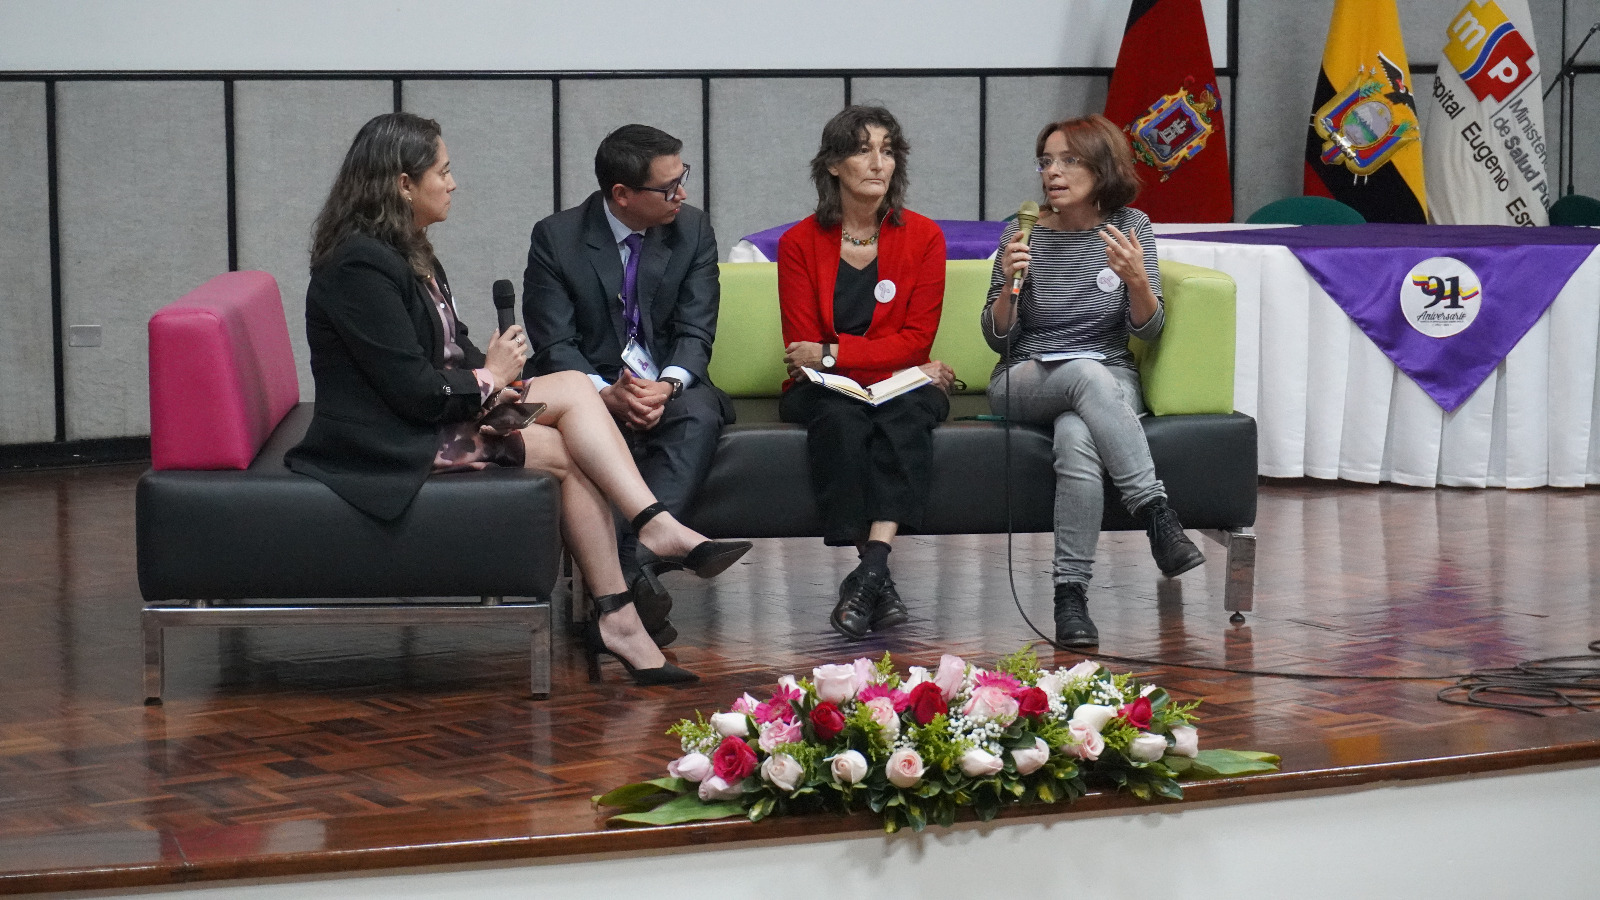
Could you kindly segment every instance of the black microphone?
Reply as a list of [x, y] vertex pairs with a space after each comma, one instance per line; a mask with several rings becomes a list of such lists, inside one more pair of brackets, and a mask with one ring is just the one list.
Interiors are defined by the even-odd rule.
[[[1018, 231], [1015, 239], [1021, 241], [1026, 244], [1030, 238], [1032, 229], [1036, 223], [1040, 213], [1039, 204], [1030, 200], [1022, 204], [1017, 215]], [[1025, 268], [1015, 273], [1011, 289], [1011, 295], [1014, 299], [1019, 295], [1026, 272]]]
[[515, 315], [514, 308], [516, 300], [514, 287], [511, 281], [506, 279], [501, 279], [494, 282], [492, 289], [493, 297], [493, 302], [497, 310], [498, 324], [498, 329], [502, 334], [515, 324]]

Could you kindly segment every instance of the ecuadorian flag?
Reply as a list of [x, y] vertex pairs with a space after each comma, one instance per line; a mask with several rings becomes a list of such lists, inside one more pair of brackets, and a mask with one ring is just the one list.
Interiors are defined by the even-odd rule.
[[1372, 222], [1427, 222], [1422, 148], [1416, 100], [1394, 0], [1336, 0], [1315, 93], [1306, 149], [1304, 193], [1329, 197], [1350, 205]]

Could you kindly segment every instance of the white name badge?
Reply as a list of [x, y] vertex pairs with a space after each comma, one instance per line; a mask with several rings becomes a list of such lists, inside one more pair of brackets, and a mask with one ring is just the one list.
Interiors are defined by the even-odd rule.
[[621, 355], [625, 365], [634, 376], [652, 381], [659, 380], [659, 371], [647, 350], [638, 343], [636, 339], [631, 339]]
[[1109, 266], [1104, 268], [1098, 273], [1096, 281], [1097, 287], [1103, 292], [1109, 293], [1115, 291], [1121, 286], [1122, 282], [1119, 276]]
[[878, 282], [874, 289], [874, 296], [878, 303], [888, 303], [892, 301], [896, 295], [896, 285], [887, 278]]

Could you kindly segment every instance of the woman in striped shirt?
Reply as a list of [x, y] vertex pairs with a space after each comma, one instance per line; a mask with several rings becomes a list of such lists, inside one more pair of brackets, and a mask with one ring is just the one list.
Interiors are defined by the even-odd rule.
[[1086, 588], [1091, 576], [1102, 515], [1104, 474], [1109, 474], [1128, 510], [1146, 527], [1154, 557], [1163, 574], [1172, 577], [1204, 563], [1204, 556], [1184, 534], [1157, 476], [1138, 416], [1144, 411], [1137, 368], [1127, 345], [1129, 334], [1147, 341], [1158, 338], [1164, 319], [1153, 233], [1147, 215], [1128, 207], [1140, 187], [1127, 139], [1109, 119], [1093, 115], [1048, 124], [1035, 140], [1037, 163], [1047, 203], [1028, 241], [1019, 240], [1015, 222], [1004, 233], [982, 319], [986, 339], [1002, 356], [987, 389], [991, 408], [1013, 420], [1053, 425], [1056, 482], [1054, 574], [1056, 642], [1069, 647], [1097, 646], [1098, 632], [1087, 612]]

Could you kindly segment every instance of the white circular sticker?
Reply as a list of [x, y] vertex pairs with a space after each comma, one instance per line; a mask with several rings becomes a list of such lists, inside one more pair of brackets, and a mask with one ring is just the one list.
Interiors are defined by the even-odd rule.
[[1474, 271], [1462, 261], [1449, 257], [1433, 257], [1418, 263], [1406, 276], [1400, 288], [1399, 300], [1406, 322], [1418, 332], [1429, 337], [1442, 338], [1453, 336], [1468, 328], [1479, 314], [1483, 301], [1480, 282]]
[[894, 283], [888, 279], [884, 279], [877, 283], [874, 290], [874, 295], [878, 303], [888, 303], [892, 301], [896, 294], [896, 287]]
[[1109, 293], [1115, 291], [1121, 286], [1122, 282], [1119, 276], [1108, 266], [1098, 273], [1096, 281], [1098, 287], [1102, 292]]

